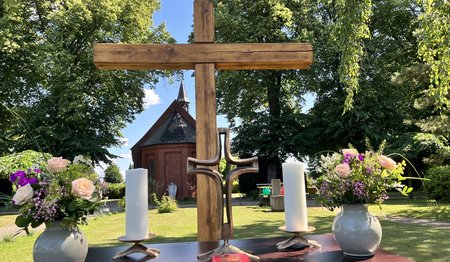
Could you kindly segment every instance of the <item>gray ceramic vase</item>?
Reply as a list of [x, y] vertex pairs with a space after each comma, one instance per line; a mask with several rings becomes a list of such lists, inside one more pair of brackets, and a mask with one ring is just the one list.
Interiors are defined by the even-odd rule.
[[88, 243], [86, 238], [80, 230], [70, 230], [62, 226], [60, 222], [54, 222], [52, 223], [47, 223], [44, 231], [35, 241], [33, 249], [33, 256], [34, 262], [55, 262], [59, 261], [72, 262], [84, 262], [87, 255], [88, 249]]
[[382, 235], [382, 228], [377, 218], [368, 212], [368, 205], [358, 204], [353, 204], [351, 205], [343, 205], [341, 211], [334, 219], [332, 228], [335, 239], [343, 251], [345, 255], [361, 257], [373, 256], [381, 241]]

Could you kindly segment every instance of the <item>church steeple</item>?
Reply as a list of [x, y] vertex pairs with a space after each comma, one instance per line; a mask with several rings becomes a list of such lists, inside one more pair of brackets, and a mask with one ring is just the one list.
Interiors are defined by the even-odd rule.
[[185, 90], [183, 82], [181, 82], [178, 95], [177, 101], [188, 113], [189, 111], [189, 100], [187, 96], [186, 90]]

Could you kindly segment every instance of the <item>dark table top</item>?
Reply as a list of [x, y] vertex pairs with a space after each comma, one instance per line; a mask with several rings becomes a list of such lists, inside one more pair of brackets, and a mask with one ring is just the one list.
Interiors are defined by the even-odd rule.
[[[379, 247], [373, 257], [369, 258], [359, 259], [345, 256], [334, 239], [332, 234], [326, 234], [322, 235], [310, 235], [306, 238], [319, 242], [322, 246], [321, 248], [312, 248], [277, 250], [275, 244], [283, 240], [287, 239], [287, 237], [281, 238], [249, 239], [241, 240], [230, 240], [231, 244], [243, 250], [251, 250], [256, 255], [260, 257], [261, 261], [298, 261], [321, 262], [335, 262], [359, 261], [382, 262], [408, 262], [413, 261], [403, 257], [383, 250]], [[197, 262], [197, 255], [211, 250], [223, 244], [221, 240], [212, 242], [187, 242], [159, 244], [144, 244], [148, 247], [159, 249], [161, 253], [157, 258], [150, 260], [141, 254], [134, 254], [125, 259], [119, 259], [113, 261], [131, 261], [180, 262]], [[128, 246], [102, 247], [93, 247], [89, 248], [86, 262], [95, 262], [112, 261], [112, 257], [118, 253], [127, 249], [132, 243]]]

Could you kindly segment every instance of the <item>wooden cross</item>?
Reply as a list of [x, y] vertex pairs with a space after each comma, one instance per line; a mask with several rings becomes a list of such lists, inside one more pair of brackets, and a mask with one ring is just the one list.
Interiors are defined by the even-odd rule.
[[[94, 44], [94, 62], [98, 69], [171, 69], [184, 70], [195, 69], [196, 129], [196, 159], [209, 159], [215, 156], [217, 147], [216, 128], [216, 104], [215, 69], [232, 70], [255, 69], [305, 69], [312, 63], [313, 54], [311, 45], [302, 43], [260, 43], [214, 44], [214, 12], [212, 0], [194, 0], [194, 44]], [[216, 197], [214, 184], [211, 178], [198, 176], [197, 181], [197, 207], [198, 241], [214, 241], [220, 238], [221, 228], [220, 213]]]

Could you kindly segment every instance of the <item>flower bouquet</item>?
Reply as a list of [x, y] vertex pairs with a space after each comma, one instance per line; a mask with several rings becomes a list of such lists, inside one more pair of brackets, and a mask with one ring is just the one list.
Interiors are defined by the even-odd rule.
[[375, 203], [380, 205], [384, 200], [388, 199], [387, 189], [398, 189], [402, 194], [407, 195], [412, 189], [400, 183], [407, 178], [402, 176], [406, 164], [404, 160], [398, 163], [389, 157], [384, 155], [380, 152], [370, 151], [359, 153], [355, 148], [343, 149], [341, 153], [335, 153], [325, 156], [321, 156], [316, 172], [323, 174], [317, 181], [317, 185], [319, 189], [319, 202], [325, 207], [332, 211], [336, 208], [346, 204], [354, 204], [358, 203], [367, 204], [371, 204]]
[[75, 229], [81, 224], [87, 224], [86, 220], [88, 214], [93, 214], [96, 209], [101, 205], [101, 193], [98, 186], [94, 185], [98, 178], [94, 171], [91, 161], [78, 155], [71, 164], [68, 160], [58, 157], [54, 157], [48, 160], [47, 164], [43, 166], [34, 166], [27, 170], [18, 170], [17, 172], [10, 174], [10, 179], [17, 189], [15, 194], [12, 199], [12, 204], [20, 208], [20, 212], [15, 222], [17, 226], [26, 228], [30, 225], [34, 228], [43, 223], [49, 222], [60, 221], [63, 225], [69, 229]]

